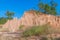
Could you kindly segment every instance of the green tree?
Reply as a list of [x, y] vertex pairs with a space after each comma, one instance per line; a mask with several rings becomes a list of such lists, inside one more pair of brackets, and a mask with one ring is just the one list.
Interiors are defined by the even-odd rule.
[[13, 18], [14, 14], [14, 12], [7, 11], [6, 14], [6, 15], [9, 20]]
[[52, 0], [50, 2], [50, 4], [46, 3], [44, 3], [40, 0], [38, 4], [39, 10], [41, 12], [48, 14], [56, 15], [57, 14], [56, 9], [57, 3], [56, 3]]
[[7, 17], [0, 17], [0, 24], [5, 24], [7, 22], [8, 18], [9, 20], [13, 18], [14, 14], [13, 12], [7, 11], [6, 14]]
[[50, 5], [51, 3], [51, 8], [50, 13], [56, 15], [57, 12], [56, 11], [57, 3], [54, 2], [54, 0], [51, 0]]

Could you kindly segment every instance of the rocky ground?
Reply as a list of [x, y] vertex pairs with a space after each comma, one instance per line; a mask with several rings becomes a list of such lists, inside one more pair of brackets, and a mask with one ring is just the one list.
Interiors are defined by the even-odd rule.
[[35, 36], [27, 37], [23, 37], [21, 36], [22, 34], [18, 32], [12, 32], [14, 33], [10, 32], [0, 32], [0, 40], [40, 40], [41, 38]]
[[[14, 33], [10, 32], [0, 32], [0, 40], [48, 40], [46, 39], [50, 40], [50, 36], [49, 35], [47, 36], [33, 36], [27, 37], [23, 37], [21, 33], [17, 32], [12, 32]], [[59, 39], [56, 40], [60, 40], [60, 38], [58, 37], [60, 37], [59, 35], [56, 35], [54, 36], [52, 33], [51, 38], [52, 36], [54, 40], [55, 40], [54, 37], [57, 37], [59, 38]]]

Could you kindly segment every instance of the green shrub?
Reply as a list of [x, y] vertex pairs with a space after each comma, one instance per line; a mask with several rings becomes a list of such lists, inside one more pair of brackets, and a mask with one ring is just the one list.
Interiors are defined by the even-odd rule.
[[48, 40], [48, 38], [46, 37], [42, 37], [41, 40]]
[[24, 26], [25, 25], [20, 25], [19, 29], [22, 29]]
[[56, 38], [53, 40], [60, 40], [60, 38]]
[[4, 24], [8, 21], [7, 20], [6, 18], [0, 18], [0, 24]]
[[23, 33], [24, 36], [34, 36], [32, 35], [38, 36], [43, 34], [44, 35], [48, 33], [48, 27], [50, 26], [44, 25], [42, 26], [34, 26], [30, 29], [29, 29], [24, 32]]

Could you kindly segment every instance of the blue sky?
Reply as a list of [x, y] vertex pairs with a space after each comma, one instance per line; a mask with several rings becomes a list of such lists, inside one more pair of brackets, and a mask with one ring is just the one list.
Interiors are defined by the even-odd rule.
[[[37, 9], [38, 0], [0, 0], [0, 17], [5, 16], [5, 14], [7, 10], [14, 12], [15, 12], [15, 13], [14, 17], [18, 17], [18, 18], [22, 16], [24, 12], [25, 11], [29, 10], [33, 8]], [[58, 0], [54, 1], [58, 3], [57, 9], [58, 13], [59, 16], [60, 4], [60, 0]], [[46, 2], [45, 0], [44, 2]], [[49, 1], [50, 0], [48, 0], [48, 1]]]

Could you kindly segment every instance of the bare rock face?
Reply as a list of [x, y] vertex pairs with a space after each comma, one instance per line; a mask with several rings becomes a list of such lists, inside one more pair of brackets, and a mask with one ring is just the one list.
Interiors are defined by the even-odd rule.
[[47, 23], [51, 26], [55, 28], [59, 28], [60, 24], [60, 17], [51, 15], [41, 13], [37, 14], [36, 13], [35, 11], [28, 11], [23, 13], [25, 14], [22, 16], [23, 17], [19, 19], [15, 18], [12, 20], [8, 20], [3, 26], [3, 28], [8, 28], [10, 30], [8, 31], [14, 32], [18, 30], [19, 28], [19, 26], [24, 25], [24, 28], [23, 29], [27, 28], [28, 26], [41, 25], [47, 24]]

